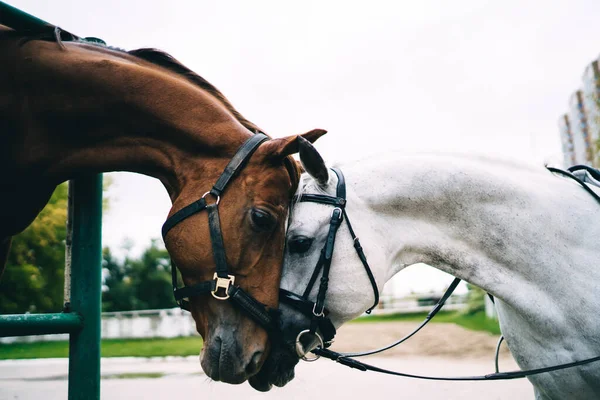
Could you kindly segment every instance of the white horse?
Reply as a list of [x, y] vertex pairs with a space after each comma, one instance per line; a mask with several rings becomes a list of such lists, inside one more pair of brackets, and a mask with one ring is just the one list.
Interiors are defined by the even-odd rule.
[[[481, 158], [447, 155], [406, 155], [390, 154], [339, 166], [347, 180], [347, 214], [368, 258], [379, 292], [390, 278], [407, 266], [417, 263], [426, 263], [482, 288], [494, 296], [502, 333], [513, 356], [522, 369], [538, 368], [576, 361], [600, 355], [600, 256], [598, 249], [600, 234], [600, 204], [575, 181], [554, 175], [545, 169]], [[318, 260], [329, 228], [333, 206], [299, 201], [293, 208], [287, 234], [287, 244], [281, 288], [298, 294], [303, 293]], [[373, 305], [374, 293], [365, 270], [355, 251], [347, 224], [341, 223], [335, 244], [325, 305], [336, 328], [357, 317]], [[600, 399], [600, 361], [574, 368], [529, 377], [537, 399]], [[335, 196], [337, 177], [320, 161], [306, 167], [299, 193], [320, 193]], [[272, 382], [280, 387], [292, 378], [295, 363], [285, 351], [275, 352], [263, 375], [263, 390], [267, 390]], [[286, 338], [292, 341], [300, 331], [308, 328], [309, 320], [296, 310], [282, 306], [282, 319]], [[314, 302], [318, 289], [318, 280], [308, 297]]]

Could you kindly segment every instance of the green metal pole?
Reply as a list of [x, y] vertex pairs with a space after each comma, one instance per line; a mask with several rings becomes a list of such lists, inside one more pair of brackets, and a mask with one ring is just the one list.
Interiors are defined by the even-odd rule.
[[70, 181], [70, 188], [73, 201], [73, 227], [71, 265], [71, 296], [70, 303], [71, 311], [83, 316], [84, 324], [82, 331], [70, 335], [69, 374], [69, 400], [100, 400], [100, 360], [101, 318], [101, 230], [102, 208], [102, 174]]
[[80, 315], [73, 313], [56, 313], [52, 314], [28, 314], [6, 315], [0, 316], [0, 337], [13, 336], [36, 335], [63, 333], [71, 333], [79, 331], [83, 325], [83, 319]]
[[0, 23], [16, 30], [31, 30], [38, 31], [45, 28], [52, 29], [55, 27], [51, 24], [5, 3], [0, 0]]

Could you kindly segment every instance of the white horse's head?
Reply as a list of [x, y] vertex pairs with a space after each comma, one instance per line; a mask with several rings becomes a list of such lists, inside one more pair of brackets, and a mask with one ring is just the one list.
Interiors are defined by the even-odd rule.
[[[317, 271], [314, 283], [309, 290], [310, 282], [327, 241], [332, 215], [335, 205], [306, 201], [295, 201], [290, 212], [281, 286], [283, 290], [296, 294], [312, 303], [316, 302], [323, 271]], [[343, 219], [336, 235], [325, 299], [325, 305], [327, 316], [336, 329], [344, 323], [359, 316], [372, 307], [375, 299], [374, 289], [362, 263], [357, 254], [347, 222]], [[299, 333], [309, 329], [311, 324], [310, 312], [290, 305], [285, 299], [280, 299], [282, 338], [282, 345], [272, 350], [271, 355], [259, 375], [252, 378], [250, 382], [258, 390], [269, 390], [272, 384], [283, 386], [294, 377], [294, 367], [300, 358], [294, 349]], [[339, 179], [336, 174], [328, 168], [315, 150], [307, 151], [313, 145], [303, 140], [300, 149], [304, 171], [296, 197], [306, 194], [318, 194], [336, 197]], [[371, 249], [382, 248], [372, 238], [370, 230], [375, 228], [368, 223], [369, 211], [348, 185], [346, 186], [347, 212], [350, 216], [353, 228], [362, 235], [360, 240]], [[316, 347], [319, 343], [315, 335], [303, 335], [302, 344], [306, 350]], [[386, 271], [373, 269], [373, 274], [379, 290], [387, 278]], [[369, 255], [369, 262], [383, 261], [375, 255]], [[323, 333], [316, 331], [323, 337]]]

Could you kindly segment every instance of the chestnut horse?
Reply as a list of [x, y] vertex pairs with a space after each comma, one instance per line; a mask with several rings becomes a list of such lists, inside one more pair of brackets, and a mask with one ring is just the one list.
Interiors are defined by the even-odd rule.
[[[126, 52], [76, 40], [68, 41], [51, 33], [28, 36], [0, 26], [0, 240], [0, 273], [3, 269], [12, 237], [27, 227], [44, 206], [58, 183], [84, 175], [110, 171], [129, 171], [155, 177], [163, 183], [172, 201], [170, 215], [195, 202], [213, 186], [238, 149], [259, 129], [240, 115], [216, 88], [165, 53], [150, 48]], [[219, 217], [226, 263], [240, 288], [266, 307], [276, 308], [289, 202], [297, 187], [299, 172], [290, 154], [298, 151], [298, 135], [265, 141], [239, 169], [223, 194], [219, 206]], [[240, 384], [259, 370], [269, 351], [270, 344], [267, 332], [244, 312], [227, 301], [220, 301], [208, 295], [190, 296], [190, 310], [204, 342], [201, 358], [202, 367], [211, 379]], [[165, 243], [173, 261], [179, 268], [186, 287], [212, 280], [216, 269], [207, 211], [193, 214], [173, 227], [165, 237]], [[314, 130], [301, 136], [312, 142], [326, 131]]]

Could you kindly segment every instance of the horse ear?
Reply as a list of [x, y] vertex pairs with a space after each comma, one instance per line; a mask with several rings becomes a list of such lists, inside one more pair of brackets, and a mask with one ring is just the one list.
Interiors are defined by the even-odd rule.
[[324, 161], [318, 152], [310, 142], [302, 137], [298, 137], [300, 161], [305, 171], [317, 181], [318, 185], [323, 187], [326, 186], [329, 179], [329, 173]]
[[309, 143], [315, 142], [318, 138], [324, 135], [328, 131], [320, 129], [315, 129], [300, 135], [294, 135], [270, 140], [263, 144], [258, 150], [265, 155], [265, 157], [273, 159], [281, 159], [295, 153], [299, 153], [299, 140], [301, 139]]

